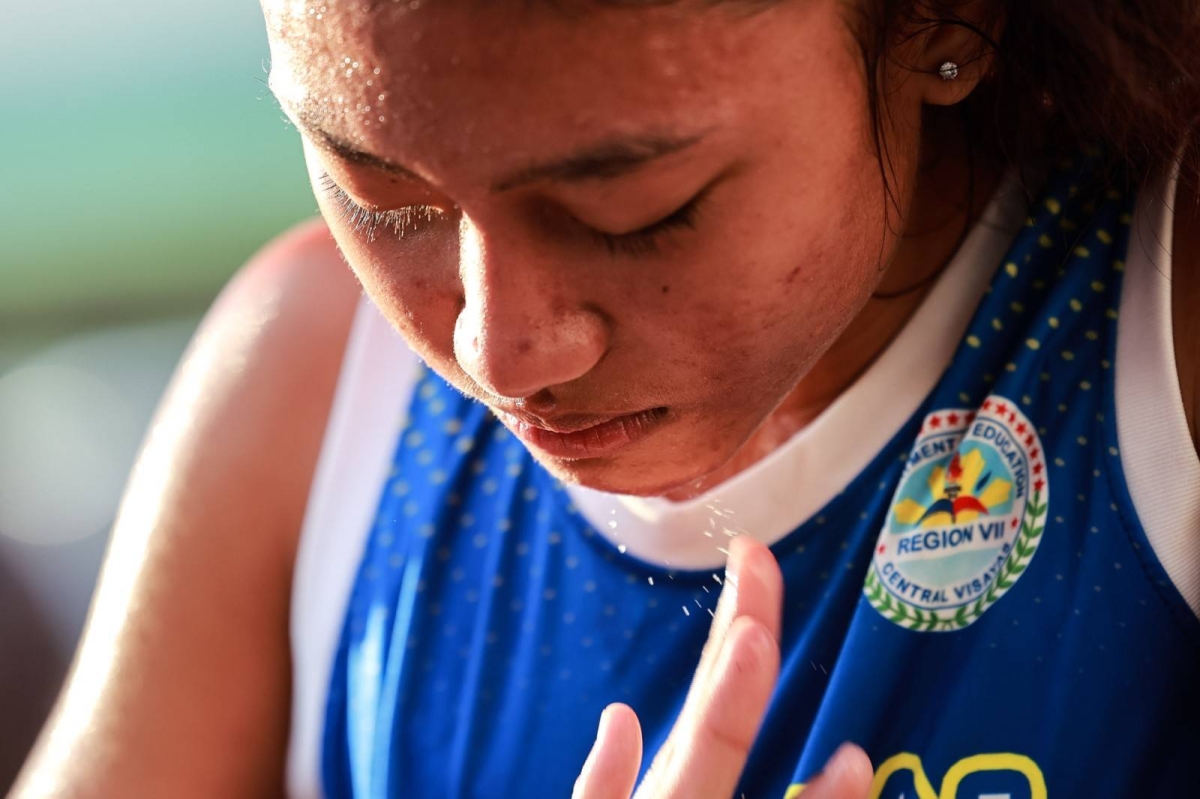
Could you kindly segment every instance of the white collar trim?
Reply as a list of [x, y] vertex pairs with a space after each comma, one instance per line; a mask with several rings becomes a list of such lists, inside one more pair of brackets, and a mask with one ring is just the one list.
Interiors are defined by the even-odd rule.
[[708, 569], [723, 566], [728, 535], [744, 532], [772, 546], [819, 511], [857, 476], [915, 412], [944, 373], [998, 264], [1027, 215], [1027, 201], [1015, 174], [1008, 175], [938, 281], [901, 332], [866, 372], [816, 419], [765, 458], [702, 495], [684, 502], [611, 494], [571, 484], [566, 488], [583, 517], [616, 547], [644, 561], [673, 569]]

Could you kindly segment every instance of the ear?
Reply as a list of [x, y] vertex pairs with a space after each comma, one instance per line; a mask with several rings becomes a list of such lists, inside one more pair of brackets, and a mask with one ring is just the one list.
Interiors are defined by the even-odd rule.
[[953, 4], [953, 8], [941, 13], [933, 13], [915, 23], [919, 31], [915, 68], [922, 87], [922, 98], [926, 104], [949, 106], [965, 100], [980, 83], [992, 78], [996, 57], [994, 44], [998, 41], [1003, 30], [1004, 17], [1001, 4], [992, 0], [968, 0]]

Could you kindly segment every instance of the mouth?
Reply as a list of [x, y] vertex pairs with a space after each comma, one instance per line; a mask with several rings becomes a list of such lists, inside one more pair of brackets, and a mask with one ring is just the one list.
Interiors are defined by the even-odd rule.
[[500, 411], [495, 412], [515, 435], [529, 446], [553, 457], [572, 460], [588, 458], [609, 454], [644, 438], [659, 428], [667, 416], [667, 408], [659, 407], [619, 416], [571, 415], [547, 419], [534, 418], [525, 414]]

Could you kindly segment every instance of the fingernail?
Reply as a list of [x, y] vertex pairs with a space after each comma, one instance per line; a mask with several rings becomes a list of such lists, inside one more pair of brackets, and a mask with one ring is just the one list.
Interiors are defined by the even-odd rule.
[[606, 721], [607, 709], [601, 714], [597, 735], [574, 784], [571, 797], [577, 799], [582, 796], [595, 763], [601, 743]]
[[605, 738], [605, 734], [611, 718], [610, 710], [611, 706], [605, 708], [600, 717], [596, 736], [591, 749], [585, 761], [581, 776], [586, 773], [590, 769]]
[[834, 777], [846, 771], [858, 768], [860, 762], [859, 747], [851, 743], [847, 742], [841, 745], [830, 758], [821, 773]]
[[828, 760], [823, 770], [826, 773], [839, 771], [847, 765], [847, 758], [851, 756], [852, 751], [849, 744], [843, 743]]
[[597, 742], [603, 740], [606, 731], [611, 721], [611, 706], [607, 706], [602, 712], [599, 722], [596, 738]]
[[748, 616], [740, 616], [731, 620], [729, 629], [721, 645], [721, 655], [714, 672], [721, 675], [723, 667], [722, 663], [727, 666], [736, 662], [738, 670], [755, 669], [769, 661], [777, 647], [773, 637], [767, 628], [758, 621]]
[[756, 553], [748, 556], [745, 566], [750, 573], [761, 582], [765, 584], [770, 574], [770, 568], [765, 557], [760, 554]]
[[752, 650], [757, 658], [762, 659], [775, 647], [776, 643], [770, 632], [761, 623], [755, 622], [747, 632], [748, 642]]

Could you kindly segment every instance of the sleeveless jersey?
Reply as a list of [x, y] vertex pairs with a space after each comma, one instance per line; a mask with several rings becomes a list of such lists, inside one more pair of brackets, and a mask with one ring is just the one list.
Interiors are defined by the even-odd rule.
[[[771, 543], [786, 583], [779, 682], [736, 794], [751, 799], [793, 798], [844, 740], [863, 745], [876, 767], [873, 798], [1185, 796], [1195, 790], [1194, 757], [1200, 746], [1200, 624], [1180, 586], [1197, 584], [1194, 561], [1173, 550], [1200, 536], [1200, 466], [1178, 429], [1144, 408], [1164, 408], [1154, 386], [1129, 387], [1118, 430], [1116, 372], [1155, 354], [1118, 352], [1117, 321], [1142, 299], [1121, 288], [1128, 260], [1152, 278], [1155, 261], [1144, 252], [1164, 231], [1134, 237], [1134, 198], [1120, 192], [1085, 193], [1092, 165], [1084, 157], [1053, 172], [1004, 238], [1008, 252], [986, 266], [991, 282], [965, 312], [958, 298], [933, 291], [921, 313], [965, 314], [966, 328], [952, 331], [933, 384], [877, 451], [823, 503]], [[707, 523], [684, 532], [714, 555], [711, 563], [648, 556], [613, 522], [582, 511], [587, 493], [559, 485], [485, 408], [422, 370], [398, 434], [371, 445], [388, 461], [386, 479], [345, 483], [345, 491], [371, 492], [373, 516], [347, 577], [316, 611], [340, 622], [331, 661], [308, 669], [327, 685], [322, 706], [309, 709], [324, 795], [331, 798], [569, 797], [607, 703], [628, 702], [642, 721], [647, 765], [679, 713], [721, 589], [723, 542], [758, 511], [710, 503]], [[1170, 533], [1157, 541], [1148, 536], [1150, 518]], [[833, 441], [819, 456], [833, 464], [840, 454]], [[1167, 429], [1175, 438], [1147, 446]]]

